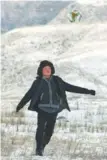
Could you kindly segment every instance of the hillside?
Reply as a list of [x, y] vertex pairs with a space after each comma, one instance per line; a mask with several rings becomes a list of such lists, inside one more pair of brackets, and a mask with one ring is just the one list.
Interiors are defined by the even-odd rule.
[[[86, 156], [88, 160], [97, 159], [95, 160], [106, 159], [107, 155], [107, 115], [107, 75], [107, 49], [106, 45], [107, 39], [107, 23], [99, 24], [101, 23], [91, 24], [92, 25], [84, 24], [78, 24], [57, 26], [53, 25], [33, 27], [28, 27], [14, 30], [2, 35], [2, 113], [1, 111], [2, 117], [1, 121], [2, 127], [2, 156], [4, 160], [9, 156], [12, 159], [19, 159], [22, 157], [23, 160], [36, 159], [34, 155], [35, 145], [34, 137], [36, 130], [36, 116], [38, 115], [27, 110], [28, 104], [21, 110], [19, 114], [15, 114], [16, 105], [26, 92], [32, 83], [36, 76], [36, 71], [40, 61], [44, 59], [49, 59], [54, 63], [56, 70], [56, 74], [62, 77], [66, 81], [72, 84], [96, 90], [96, 96], [76, 94], [74, 93], [67, 93], [68, 101], [72, 112], [64, 111], [59, 114], [55, 129], [55, 132], [51, 142], [46, 149], [44, 159], [50, 160], [51, 159], [64, 159], [70, 160], [71, 158], [76, 159], [84, 159]], [[11, 134], [7, 136], [7, 131]], [[58, 148], [60, 148], [60, 154], [58, 149]]]
[[[72, 11], [77, 10], [81, 15], [82, 16], [81, 19], [81, 23], [85, 23], [89, 24], [96, 23], [102, 23], [106, 21], [107, 23], [107, 11], [106, 13], [107, 7], [107, 1], [99, 0], [100, 1], [96, 0], [91, 2], [92, 1], [78, 0], [76, 1], [72, 1], [67, 7], [63, 8], [57, 16], [48, 23], [51, 24], [71, 24], [69, 23], [73, 24], [69, 21], [68, 14]], [[77, 22], [78, 24], [78, 21]]]
[[24, 1], [2, 1], [1, 4], [1, 30], [3, 33], [13, 29], [16, 28], [18, 28], [26, 26], [43, 25], [47, 24], [49, 22], [55, 17], [59, 14], [60, 10], [61, 10], [67, 6], [70, 2], [62, 1], [64, 2], [58, 1], [26, 1], [22, 0]]
[[4, 33], [10, 30], [17, 28], [28, 26], [42, 25], [51, 24], [60, 24], [60, 23], [64, 24], [68, 24], [72, 23], [68, 20], [68, 13], [71, 11], [76, 10], [80, 12], [82, 16], [81, 23], [93, 23], [98, 22], [102, 23], [105, 21], [107, 21], [107, 0], [93, 0], [95, 1], [89, 0], [91, 1], [86, 0], [58, 1], [32, 1], [34, 2], [26, 1], [17, 1], [13, 0], [15, 1], [2, 1], [1, 4], [1, 29], [2, 33]]

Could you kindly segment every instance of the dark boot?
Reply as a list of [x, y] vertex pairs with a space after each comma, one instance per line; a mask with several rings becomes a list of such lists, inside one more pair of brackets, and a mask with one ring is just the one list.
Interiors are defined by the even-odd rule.
[[36, 155], [41, 156], [43, 156], [43, 149], [36, 149]]

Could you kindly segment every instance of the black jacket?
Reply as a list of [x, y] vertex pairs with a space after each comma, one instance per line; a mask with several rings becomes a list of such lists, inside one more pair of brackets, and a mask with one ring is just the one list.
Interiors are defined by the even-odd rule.
[[[60, 97], [60, 103], [61, 101], [59, 112], [63, 110], [63, 109], [67, 109], [69, 112], [70, 110], [67, 100], [66, 91], [71, 92], [85, 94], [90, 94], [95, 95], [95, 91], [93, 90], [91, 90], [84, 88], [72, 85], [68, 83], [63, 80], [59, 76], [53, 75], [54, 80], [57, 86], [57, 91]], [[34, 111], [38, 112], [38, 106], [40, 94], [42, 84], [41, 86], [41, 79], [40, 77], [36, 77], [38, 78], [34, 80], [30, 88], [21, 100], [17, 106], [16, 111], [19, 111], [29, 100], [30, 102], [30, 106], [29, 104], [28, 110]]]
[[58, 94], [58, 90], [57, 92], [58, 89], [53, 77], [52, 75], [49, 79], [48, 79], [44, 77], [42, 77], [42, 84], [40, 96], [40, 99], [38, 107], [39, 108], [44, 111], [50, 113], [57, 112], [59, 107], [60, 97]]

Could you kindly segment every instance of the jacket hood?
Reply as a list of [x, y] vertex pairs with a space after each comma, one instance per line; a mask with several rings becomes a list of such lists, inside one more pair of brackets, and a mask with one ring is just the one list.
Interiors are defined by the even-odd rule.
[[42, 71], [43, 67], [48, 66], [50, 66], [52, 74], [53, 74], [55, 73], [55, 69], [53, 63], [47, 60], [42, 60], [44, 61], [41, 61], [37, 70], [37, 75], [40, 77], [42, 77]]

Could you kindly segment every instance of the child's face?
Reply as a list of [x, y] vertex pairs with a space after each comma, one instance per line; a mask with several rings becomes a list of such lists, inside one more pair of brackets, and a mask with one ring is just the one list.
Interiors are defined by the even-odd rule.
[[42, 72], [43, 76], [51, 76], [51, 67], [49, 66], [45, 66], [44, 68], [43, 66]]

